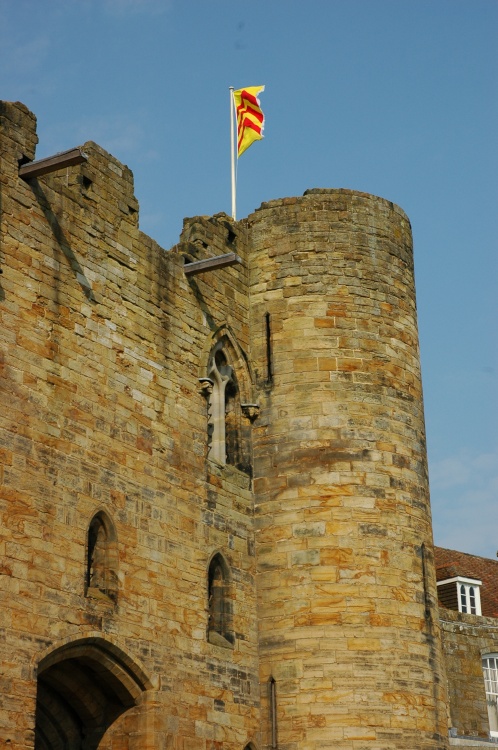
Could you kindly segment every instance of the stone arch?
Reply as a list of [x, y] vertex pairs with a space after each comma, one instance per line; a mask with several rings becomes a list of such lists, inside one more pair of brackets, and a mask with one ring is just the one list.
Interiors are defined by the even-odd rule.
[[235, 641], [233, 629], [233, 610], [231, 592], [231, 574], [229, 565], [221, 552], [217, 552], [212, 555], [208, 565], [207, 584], [208, 606], [208, 623], [207, 636], [209, 642], [222, 647], [232, 647]]
[[51, 651], [40, 659], [37, 670], [37, 691], [35, 737], [35, 750], [96, 750], [107, 729], [126, 711], [139, 704], [145, 691], [152, 687], [152, 683], [140, 666], [118, 646], [99, 636], [94, 636], [67, 642]]
[[222, 325], [208, 340], [209, 347], [205, 353], [205, 362], [203, 375], [200, 379], [204, 391], [208, 399], [208, 458], [222, 465], [230, 464], [247, 473], [251, 475], [251, 459], [250, 424], [256, 415], [255, 406], [252, 402], [252, 378], [246, 357], [227, 325]]
[[118, 594], [118, 543], [116, 529], [109, 515], [104, 510], [99, 510], [92, 518], [88, 526], [86, 542], [85, 591], [86, 596], [97, 598], [106, 598], [116, 603]]

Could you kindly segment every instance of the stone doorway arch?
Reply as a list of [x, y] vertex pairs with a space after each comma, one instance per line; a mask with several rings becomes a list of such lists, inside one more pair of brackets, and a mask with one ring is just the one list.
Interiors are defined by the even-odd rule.
[[35, 750], [97, 750], [106, 731], [123, 713], [140, 704], [144, 692], [152, 686], [149, 680], [139, 666], [117, 646], [99, 637], [92, 637], [71, 642], [56, 649], [42, 659], [38, 666], [35, 738]]

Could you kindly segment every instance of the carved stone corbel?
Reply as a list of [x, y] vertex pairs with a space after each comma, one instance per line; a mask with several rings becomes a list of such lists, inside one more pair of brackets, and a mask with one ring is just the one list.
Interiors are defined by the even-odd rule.
[[249, 404], [241, 404], [241, 409], [244, 417], [248, 419], [251, 423], [255, 421], [259, 415], [260, 411], [260, 406], [257, 404], [247, 403]]
[[200, 393], [207, 398], [211, 395], [213, 390], [214, 382], [211, 378], [206, 377], [202, 378], [199, 378], [200, 387], [199, 388]]

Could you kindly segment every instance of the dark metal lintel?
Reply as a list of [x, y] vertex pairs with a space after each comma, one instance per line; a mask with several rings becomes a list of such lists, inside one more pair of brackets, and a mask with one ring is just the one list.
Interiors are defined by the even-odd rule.
[[41, 176], [48, 173], [52, 172], [87, 161], [87, 156], [82, 152], [80, 146], [72, 149], [38, 160], [21, 165], [19, 169], [19, 176], [23, 179], [29, 179]]
[[242, 259], [233, 252], [210, 258], [187, 263], [184, 266], [184, 271], [186, 276], [191, 276], [211, 270], [215, 270], [242, 263]]

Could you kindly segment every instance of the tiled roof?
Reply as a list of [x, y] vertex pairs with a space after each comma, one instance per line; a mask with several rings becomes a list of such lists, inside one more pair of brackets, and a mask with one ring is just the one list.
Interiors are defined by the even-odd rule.
[[498, 560], [480, 557], [462, 552], [436, 547], [434, 549], [437, 581], [458, 576], [482, 580], [480, 591], [482, 615], [489, 617], [498, 617]]

